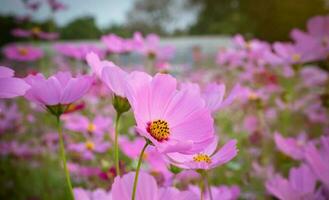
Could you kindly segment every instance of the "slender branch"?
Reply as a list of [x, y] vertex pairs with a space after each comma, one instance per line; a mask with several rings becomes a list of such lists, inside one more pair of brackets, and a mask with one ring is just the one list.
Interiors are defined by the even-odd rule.
[[71, 179], [70, 181], [70, 176], [69, 172], [67, 168], [66, 157], [65, 152], [64, 141], [63, 136], [61, 123], [59, 115], [57, 118], [57, 126], [59, 135], [60, 149], [60, 155], [62, 160], [65, 173], [67, 185], [68, 185], [70, 194], [72, 200], [74, 200], [74, 196], [72, 188]]
[[119, 158], [119, 154], [118, 137], [118, 130], [119, 122], [121, 115], [118, 111], [117, 113], [115, 125], [115, 131], [114, 148], [114, 153], [115, 163], [116, 171], [117, 175], [121, 176], [120, 171]]
[[149, 144], [149, 143], [147, 140], [140, 154], [137, 166], [135, 175], [133, 188], [132, 197], [132, 198], [130, 199], [135, 200], [135, 198], [137, 186], [139, 173], [142, 161], [144, 153], [146, 149]]

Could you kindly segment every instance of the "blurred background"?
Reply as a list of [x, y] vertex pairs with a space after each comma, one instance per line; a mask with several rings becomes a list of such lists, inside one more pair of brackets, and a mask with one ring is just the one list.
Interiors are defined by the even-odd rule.
[[65, 0], [61, 6], [50, 8], [44, 0], [0, 0], [0, 28], [1, 32], [0, 45], [16, 40], [9, 32], [15, 28], [29, 28], [37, 26], [46, 31], [53, 32], [59, 32], [62, 40], [87, 40], [99, 39], [102, 34], [113, 33], [125, 37], [131, 36], [133, 32], [138, 30], [144, 34], [152, 32], [167, 37], [200, 36], [225, 36], [239, 33], [248, 38], [256, 37], [267, 41], [288, 40], [291, 28], [299, 28], [303, 29], [308, 19], [313, 16], [329, 13], [329, 0], [269, 0], [265, 1], [261, 0], [147, 0], [126, 0], [122, 1], [110, 0]]

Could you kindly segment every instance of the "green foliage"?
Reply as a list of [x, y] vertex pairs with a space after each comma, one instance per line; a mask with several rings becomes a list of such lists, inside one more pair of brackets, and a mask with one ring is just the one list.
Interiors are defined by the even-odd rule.
[[50, 160], [45, 157], [40, 160], [35, 160], [32, 163], [30, 159], [24, 160], [19, 160], [10, 157], [6, 158], [0, 158], [0, 170], [1, 174], [0, 179], [0, 185], [3, 187], [0, 191], [0, 199], [13, 200], [40, 199], [52, 200], [56, 200], [60, 199], [64, 200], [69, 199], [67, 188], [65, 184], [65, 180], [62, 169], [58, 160]]
[[190, 27], [190, 33], [199, 35], [220, 34], [234, 34], [241, 33], [248, 37], [255, 37], [269, 41], [282, 40], [287, 40], [289, 36], [289, 32], [294, 28], [304, 28], [307, 20], [316, 15], [323, 15], [329, 13], [328, 7], [325, 7], [325, 0], [284, 0], [286, 1], [278, 0], [233, 0], [190, 0], [190, 5], [199, 5], [201, 8], [199, 15], [195, 24]]
[[95, 19], [92, 17], [82, 17], [73, 21], [62, 28], [60, 32], [62, 40], [63, 39], [69, 39], [73, 40], [78, 39], [94, 39], [99, 38], [102, 34], [101, 30], [96, 26]]

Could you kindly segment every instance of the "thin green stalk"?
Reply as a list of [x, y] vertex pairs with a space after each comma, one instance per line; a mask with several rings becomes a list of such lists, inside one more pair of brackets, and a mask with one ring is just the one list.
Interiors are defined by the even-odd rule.
[[130, 199], [135, 200], [136, 191], [137, 187], [138, 178], [141, 165], [144, 153], [146, 149], [149, 144], [149, 143], [147, 140], [140, 154], [137, 167], [136, 170], [134, 181], [132, 196], [132, 198]]
[[70, 195], [72, 200], [74, 200], [74, 198], [70, 176], [69, 172], [67, 168], [66, 158], [65, 151], [63, 136], [61, 123], [60, 118], [58, 115], [57, 120], [57, 126], [59, 135], [60, 149], [60, 153], [63, 164], [66, 177], [66, 181], [69, 188]]
[[118, 138], [118, 127], [121, 114], [119, 113], [117, 113], [117, 115], [115, 125], [115, 131], [114, 148], [114, 153], [115, 163], [116, 171], [117, 175], [121, 176], [120, 172], [119, 159], [119, 155]]
[[200, 200], [204, 200], [205, 192], [205, 185], [203, 179], [200, 183], [200, 188], [201, 192], [200, 193], [201, 195]]
[[207, 171], [205, 171], [204, 175], [204, 179], [205, 183], [203, 184], [206, 184], [209, 196], [209, 199], [212, 200], [213, 200], [212, 192], [211, 189], [209, 180]]

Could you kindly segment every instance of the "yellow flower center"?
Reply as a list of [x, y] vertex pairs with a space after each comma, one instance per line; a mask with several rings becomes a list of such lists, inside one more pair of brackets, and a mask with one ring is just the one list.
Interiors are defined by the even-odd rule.
[[92, 141], [88, 141], [85, 143], [85, 147], [89, 150], [91, 151], [94, 150], [95, 146], [95, 145]]
[[96, 128], [96, 126], [92, 123], [90, 123], [87, 128], [87, 131], [90, 132], [94, 132]]
[[33, 27], [31, 30], [31, 32], [35, 35], [39, 34], [41, 31], [42, 30], [38, 27]]
[[296, 62], [300, 61], [301, 57], [301, 55], [297, 54], [293, 54], [292, 57], [292, 61], [295, 62]]
[[167, 122], [163, 120], [156, 120], [148, 124], [147, 130], [153, 138], [154, 138], [159, 141], [168, 140], [170, 133], [169, 126]]
[[259, 98], [258, 94], [254, 92], [252, 92], [248, 95], [248, 99], [251, 100], [258, 100]]
[[25, 56], [28, 55], [28, 49], [23, 47], [19, 48], [18, 47], [18, 52], [21, 56]]
[[212, 161], [210, 157], [211, 156], [209, 156], [205, 154], [200, 153], [196, 155], [193, 157], [193, 160], [196, 162], [204, 162], [208, 164], [210, 164]]

